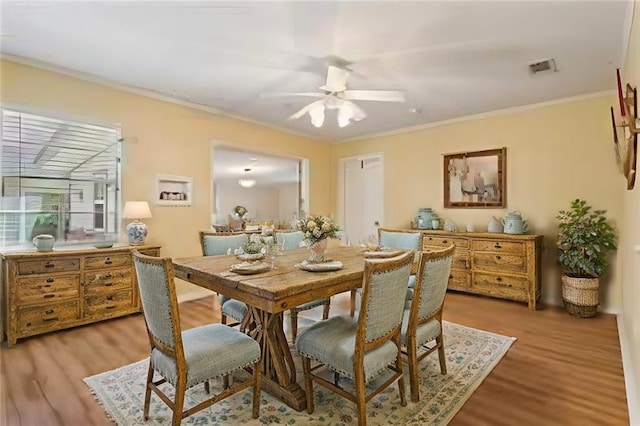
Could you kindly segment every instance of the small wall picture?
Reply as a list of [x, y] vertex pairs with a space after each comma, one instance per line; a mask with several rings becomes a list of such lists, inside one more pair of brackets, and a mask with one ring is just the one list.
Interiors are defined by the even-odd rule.
[[502, 148], [480, 151], [449, 154], [444, 154], [444, 208], [506, 208], [506, 148]]

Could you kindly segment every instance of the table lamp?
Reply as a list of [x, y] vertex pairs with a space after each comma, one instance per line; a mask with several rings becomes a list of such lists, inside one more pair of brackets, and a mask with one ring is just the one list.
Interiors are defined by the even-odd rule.
[[128, 239], [129, 245], [139, 245], [144, 244], [147, 234], [147, 226], [140, 220], [143, 219], [152, 217], [148, 203], [145, 201], [126, 201], [123, 211], [123, 218], [134, 219], [134, 221], [128, 224], [126, 228], [126, 232]]

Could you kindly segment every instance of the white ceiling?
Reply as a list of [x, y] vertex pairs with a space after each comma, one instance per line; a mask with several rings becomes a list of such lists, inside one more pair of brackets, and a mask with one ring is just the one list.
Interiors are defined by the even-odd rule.
[[[615, 89], [615, 68], [622, 66], [632, 4], [625, 0], [583, 1], [512, 1], [312, 2], [224, 2], [204, 1], [182, 2], [1, 2], [1, 52], [57, 67], [61, 67], [172, 98], [325, 140], [336, 141], [405, 129], [473, 114]], [[325, 82], [327, 65], [347, 66], [352, 72], [347, 82], [347, 89], [404, 90], [407, 100], [405, 104], [357, 101], [369, 117], [340, 129], [331, 110], [322, 128], [313, 128], [307, 115], [296, 121], [286, 119], [315, 98], [259, 99], [259, 93], [313, 91]], [[558, 72], [530, 73], [527, 64], [554, 57]]]

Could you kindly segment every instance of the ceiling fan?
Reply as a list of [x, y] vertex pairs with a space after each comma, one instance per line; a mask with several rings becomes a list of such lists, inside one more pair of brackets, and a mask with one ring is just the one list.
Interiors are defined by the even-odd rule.
[[322, 92], [295, 92], [267, 93], [259, 95], [261, 99], [281, 97], [301, 96], [321, 98], [307, 105], [288, 118], [297, 119], [308, 113], [314, 126], [319, 127], [323, 126], [325, 115], [325, 109], [337, 109], [337, 119], [340, 127], [345, 127], [352, 121], [359, 121], [366, 117], [365, 111], [357, 105], [350, 101], [356, 100], [394, 102], [405, 102], [404, 92], [400, 91], [378, 90], [346, 90], [346, 81], [349, 74], [348, 70], [330, 65], [328, 68], [326, 84], [317, 88]]

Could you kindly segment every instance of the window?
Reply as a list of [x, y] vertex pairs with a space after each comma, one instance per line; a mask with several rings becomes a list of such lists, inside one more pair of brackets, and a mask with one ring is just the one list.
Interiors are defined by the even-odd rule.
[[20, 245], [29, 242], [36, 235], [46, 233], [55, 235], [56, 241], [103, 240], [106, 233], [119, 233], [119, 190], [121, 146], [118, 127], [109, 127], [52, 118], [14, 110], [2, 109], [2, 115], [0, 222], [0, 246]]

